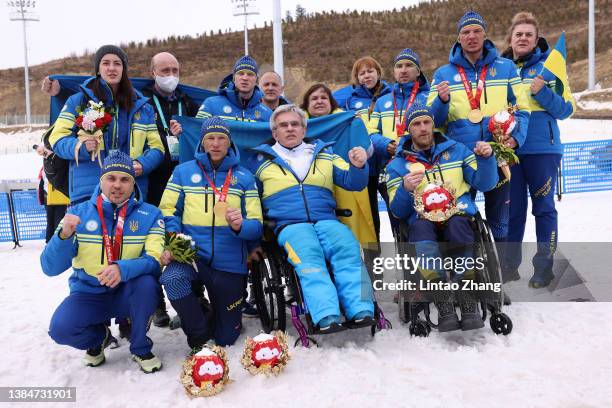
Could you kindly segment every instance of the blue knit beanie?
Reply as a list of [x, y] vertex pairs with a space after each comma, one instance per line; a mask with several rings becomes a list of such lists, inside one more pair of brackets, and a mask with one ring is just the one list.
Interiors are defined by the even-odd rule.
[[457, 34], [465, 27], [471, 25], [478, 25], [482, 27], [485, 32], [486, 30], [486, 25], [484, 20], [482, 16], [477, 13], [477, 12], [470, 10], [463, 15], [459, 20], [457, 24]]
[[218, 116], [212, 116], [204, 121], [202, 125], [200, 133], [201, 137], [200, 143], [203, 141], [207, 134], [216, 133], [225, 135], [231, 142], [230, 132], [229, 128], [224, 120]]
[[135, 173], [133, 165], [133, 161], [130, 156], [123, 152], [118, 150], [114, 150], [104, 159], [102, 167], [101, 178], [105, 176], [107, 173], [116, 172], [123, 173], [129, 175], [133, 179], [135, 179]]
[[233, 68], [233, 74], [235, 74], [239, 71], [243, 70], [247, 70], [253, 72], [256, 76], [258, 73], [258, 66], [255, 60], [249, 56], [245, 55], [236, 61]]
[[430, 117], [433, 122], [434, 118], [433, 114], [430, 109], [430, 108], [424, 105], [418, 103], [414, 103], [408, 111], [406, 119], [406, 129], [409, 130], [412, 121], [419, 117], [426, 116]]
[[406, 48], [394, 57], [394, 65], [398, 63], [399, 61], [403, 60], [407, 60], [412, 62], [413, 63], [421, 70], [419, 57], [418, 58], [418, 54], [411, 49], [410, 48]]

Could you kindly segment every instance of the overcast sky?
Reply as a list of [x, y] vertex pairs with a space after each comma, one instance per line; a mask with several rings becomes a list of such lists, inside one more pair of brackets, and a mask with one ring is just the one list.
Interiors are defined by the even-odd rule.
[[[36, 0], [36, 11], [41, 21], [27, 23], [29, 66], [74, 54], [81, 55], [85, 49], [92, 51], [104, 44], [112, 43], [117, 44], [132, 41], [142, 41], [154, 37], [163, 38], [173, 34], [193, 35], [212, 30], [243, 29], [243, 17], [233, 17], [234, 6], [231, 0], [106, 0], [102, 1], [52, 0]], [[282, 16], [289, 10], [294, 16], [297, 3], [301, 5], [309, 12], [328, 10], [343, 11], [347, 9], [368, 10], [383, 10], [418, 4], [420, 0], [281, 0]], [[8, 20], [11, 12], [6, 0], [2, 0], [0, 8], [0, 56], [0, 69], [24, 66], [22, 22]], [[249, 16], [249, 26], [263, 27], [263, 21], [272, 21], [272, 0], [255, 0], [260, 15]]]

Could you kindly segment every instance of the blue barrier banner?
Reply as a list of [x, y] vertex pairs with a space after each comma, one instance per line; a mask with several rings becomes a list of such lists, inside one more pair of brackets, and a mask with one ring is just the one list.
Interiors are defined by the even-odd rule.
[[46, 225], [46, 212], [44, 207], [38, 203], [37, 194], [36, 190], [25, 190], [23, 191], [15, 191], [11, 192], [11, 198], [13, 205], [17, 234], [18, 241], [45, 239]]
[[8, 193], [1, 192], [0, 195], [0, 242], [14, 242], [14, 234], [11, 219], [11, 214], [9, 202], [9, 198]]
[[562, 162], [562, 179], [563, 193], [587, 192], [591, 191], [612, 190], [612, 140], [601, 140], [594, 141], [571, 143], [564, 144], [564, 156]]

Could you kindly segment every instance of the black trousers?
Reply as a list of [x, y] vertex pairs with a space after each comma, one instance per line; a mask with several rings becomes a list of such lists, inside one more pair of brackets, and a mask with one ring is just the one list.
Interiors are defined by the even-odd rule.
[[52, 237], [60, 222], [63, 218], [66, 212], [67, 206], [65, 205], [45, 205], [46, 213], [46, 218], [47, 222], [45, 239], [47, 243]]

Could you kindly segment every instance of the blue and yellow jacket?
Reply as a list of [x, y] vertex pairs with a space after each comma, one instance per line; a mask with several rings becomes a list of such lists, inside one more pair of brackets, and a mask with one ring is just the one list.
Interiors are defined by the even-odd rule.
[[470, 195], [470, 187], [484, 192], [493, 189], [498, 181], [497, 163], [494, 154], [487, 158], [477, 156], [464, 145], [449, 139], [440, 133], [434, 132], [434, 144], [428, 156], [424, 151], [413, 151], [411, 138], [404, 138], [404, 144], [398, 147], [398, 153], [386, 168], [389, 175], [387, 183], [391, 211], [397, 217], [409, 223], [416, 219], [416, 212], [414, 208], [414, 198], [413, 193], [406, 190], [403, 183], [403, 176], [409, 173], [408, 164], [410, 164], [409, 157], [425, 165], [426, 169], [425, 176], [422, 181], [417, 187], [417, 191], [422, 191], [430, 181], [438, 180], [451, 184], [457, 198], [457, 203], [465, 205], [464, 214], [474, 215], [478, 210]]
[[[181, 164], [176, 167], [167, 185], [161, 200], [160, 207], [165, 218], [166, 227], [169, 232], [181, 232], [192, 236], [199, 248], [198, 257], [216, 270], [241, 274], [247, 274], [247, 241], [259, 239], [262, 233], [262, 216], [260, 200], [253, 176], [247, 169], [239, 165], [240, 159], [238, 150], [232, 145], [222, 163], [214, 170], [207, 154], [200, 147], [195, 155], [195, 159]], [[222, 189], [228, 170], [232, 168], [232, 175], [228, 192], [227, 201], [231, 208], [240, 208], [244, 219], [240, 232], [234, 232], [228, 225], [225, 218], [216, 217], [213, 210], [217, 199], [206, 177], [197, 163], [202, 165], [218, 190]]]
[[[390, 142], [394, 141], [398, 142], [394, 112], [394, 97], [395, 97], [399, 117], [403, 120], [406, 114], [406, 108], [414, 83], [414, 81], [406, 84], [395, 83], [386, 94], [378, 99], [374, 107], [368, 126], [372, 142], [374, 146], [375, 154], [369, 161], [371, 175], [378, 175], [384, 168], [391, 158], [387, 151], [387, 147]], [[419, 90], [413, 103], [425, 104], [430, 88], [428, 81], [424, 75], [420, 75], [418, 79], [419, 83]]]
[[[377, 96], [374, 96], [371, 90], [362, 85], [350, 85], [335, 92], [333, 95], [341, 108], [346, 111], [353, 111], [359, 114], [367, 127], [369, 124], [371, 115], [369, 109], [372, 103], [375, 104], [378, 99], [391, 92], [391, 86], [385, 81], [381, 80], [380, 82], [382, 87]], [[339, 95], [338, 99], [335, 95]]]
[[277, 229], [290, 224], [301, 223], [312, 223], [323, 220], [338, 220], [335, 213], [336, 203], [333, 193], [334, 185], [338, 185], [343, 188], [350, 191], [359, 191], [364, 189], [368, 182], [368, 171], [367, 164], [362, 170], [351, 165], [334, 153], [331, 148], [332, 143], [326, 143], [317, 139], [309, 142], [315, 145], [312, 162], [308, 173], [304, 180], [300, 181], [297, 176], [282, 158], [274, 151], [270, 145], [264, 144], [253, 149], [257, 154], [249, 161], [249, 166], [255, 176], [262, 200], [265, 217], [276, 222]]
[[[374, 107], [369, 124], [369, 130], [371, 133], [376, 132], [384, 137], [384, 150], [390, 141], [398, 141], [399, 139], [396, 133], [396, 126], [394, 114], [394, 98], [395, 96], [398, 113], [403, 120], [406, 114], [406, 108], [414, 83], [414, 81], [406, 84], [394, 83], [389, 92], [379, 98]], [[414, 102], [425, 105], [431, 86], [423, 74], [418, 78], [419, 84], [419, 89]], [[407, 134], [407, 130], [404, 134]]]
[[[134, 90], [136, 98], [131, 112], [115, 109], [115, 115], [103, 137], [101, 158], [102, 162], [111, 149], [119, 149], [142, 164], [144, 173], [136, 179], [144, 198], [148, 187], [148, 174], [152, 171], [162, 162], [165, 150], [156, 126], [153, 108], [148, 103], [148, 98], [143, 97], [138, 91]], [[74, 159], [78, 128], [74, 125], [77, 114], [77, 107], [85, 107], [89, 100], [99, 102], [88, 85], [95, 78], [90, 78], [81, 85], [81, 91], [71, 96], [67, 101], [56, 121], [49, 141], [54, 152], [64, 159], [70, 160], [69, 177], [69, 193], [71, 202], [78, 202], [88, 198], [95, 187], [99, 183], [100, 173], [100, 167], [98, 161], [92, 161], [84, 143], [79, 150], [79, 165]], [[108, 101], [113, 101], [111, 90], [104, 81], [100, 79], [106, 92]], [[114, 103], [110, 102], [107, 106], [114, 108]]]
[[[108, 264], [102, 238], [102, 228], [95, 201], [101, 192], [97, 185], [89, 200], [69, 208], [68, 213], [78, 215], [81, 221], [72, 237], [63, 240], [58, 236], [62, 226], [61, 222], [57, 231], [45, 247], [40, 259], [43, 272], [49, 276], [59, 275], [72, 265], [73, 272], [69, 279], [70, 292], [95, 293], [104, 293], [115, 290], [99, 284], [96, 274]], [[144, 202], [142, 198], [137, 198], [134, 193], [126, 204], [127, 208], [123, 231], [123, 240], [119, 259], [115, 263], [120, 267], [121, 281], [124, 282], [144, 274], [158, 276], [161, 270], [159, 261], [164, 245], [165, 230], [161, 210]], [[120, 209], [107, 201], [103, 201], [104, 220], [112, 240], [114, 240], [117, 218]]]
[[[517, 122], [512, 134], [519, 146], [523, 145], [527, 132], [529, 117], [528, 103], [524, 87], [513, 62], [499, 56], [495, 47], [490, 40], [485, 40], [483, 54], [474, 66], [464, 57], [460, 44], [456, 42], [451, 50], [449, 58], [450, 63], [437, 69], [434, 75], [431, 89], [427, 101], [427, 105], [431, 106], [437, 128], [446, 128], [445, 132], [448, 137], [466, 145], [469, 149], [473, 149], [477, 141], [492, 141], [492, 136], [488, 129], [489, 118], [498, 112], [506, 109], [510, 104], [518, 105], [519, 109], [515, 115]], [[480, 73], [484, 65], [488, 65], [486, 74], [484, 87], [480, 100], [480, 109], [484, 115], [484, 119], [479, 123], [471, 123], [467, 118], [471, 107], [457, 67], [462, 66], [465, 70], [467, 78], [471, 83], [472, 93], [475, 94]], [[450, 88], [450, 99], [448, 103], [443, 103], [439, 97], [435, 86], [443, 81], [448, 81]]]
[[218, 90], [218, 95], [206, 98], [200, 107], [196, 117], [205, 119], [214, 116], [218, 116], [226, 120], [246, 121], [255, 122], [267, 122], [272, 114], [272, 110], [261, 102], [264, 95], [257, 85], [255, 86], [253, 95], [245, 106], [240, 99], [233, 80], [233, 75], [230, 74], [223, 79]]
[[[524, 144], [517, 150], [517, 154], [563, 154], [563, 149], [557, 120], [569, 118], [575, 111], [575, 102], [572, 94], [568, 91], [569, 100], [565, 100], [563, 96], [555, 92], [557, 81], [553, 80], [549, 82], [535, 95], [531, 95], [530, 88], [533, 78], [542, 72], [543, 65], [551, 50], [548, 44], [544, 38], [540, 38], [534, 52], [523, 59], [516, 61], [522, 81], [526, 88], [528, 106], [531, 112], [527, 134]], [[512, 58], [512, 53], [503, 55]]]

